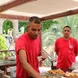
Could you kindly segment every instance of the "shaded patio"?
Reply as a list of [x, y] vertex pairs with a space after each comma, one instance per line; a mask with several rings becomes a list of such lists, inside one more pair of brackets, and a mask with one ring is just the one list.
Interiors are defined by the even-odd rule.
[[59, 1], [55, 0], [4, 0], [4, 2], [1, 2], [0, 7], [0, 18], [5, 19], [11, 19], [13, 21], [14, 25], [16, 25], [17, 27], [15, 28], [13, 29], [16, 29], [17, 29], [17, 30], [15, 30], [14, 36], [15, 34], [15, 37], [17, 33], [18, 35], [18, 23], [17, 25], [19, 19], [20, 20], [27, 20], [30, 18], [28, 17], [34, 16], [38, 16], [40, 17], [42, 21], [52, 19], [58, 18], [71, 15], [78, 14], [78, 2], [73, 0], [57, 0]]

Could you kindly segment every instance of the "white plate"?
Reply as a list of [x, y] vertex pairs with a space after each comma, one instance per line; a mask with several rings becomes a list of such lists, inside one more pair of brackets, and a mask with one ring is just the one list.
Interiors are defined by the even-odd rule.
[[52, 69], [50, 68], [52, 67], [39, 67], [40, 74], [41, 73], [46, 72]]

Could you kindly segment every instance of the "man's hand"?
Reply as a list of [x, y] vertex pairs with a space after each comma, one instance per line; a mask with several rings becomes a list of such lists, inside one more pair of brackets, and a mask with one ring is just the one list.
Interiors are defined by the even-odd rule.
[[46, 55], [43, 51], [41, 54], [42, 58], [41, 56], [42, 60], [42, 61], [46, 59], [47, 56]]
[[42, 78], [40, 75], [35, 78]]
[[44, 61], [46, 58], [47, 57], [45, 53], [43, 52], [40, 54], [42, 55], [37, 57], [37, 58], [39, 62]]
[[43, 62], [46, 58], [47, 57], [45, 53], [43, 52], [41, 52], [41, 56], [38, 56], [37, 58], [40, 66], [43, 66], [42, 60]]

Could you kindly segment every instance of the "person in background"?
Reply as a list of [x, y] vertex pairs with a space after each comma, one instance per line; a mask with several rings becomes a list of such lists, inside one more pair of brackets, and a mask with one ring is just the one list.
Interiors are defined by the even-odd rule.
[[66, 26], [64, 27], [62, 33], [63, 31], [63, 37], [60, 38], [56, 40], [55, 45], [55, 51], [58, 56], [57, 64], [57, 68], [59, 68], [65, 71], [66, 72], [67, 70], [68, 72], [73, 62], [75, 62], [75, 57], [76, 57], [78, 53], [77, 40], [71, 37], [70, 36], [71, 32], [72, 33], [70, 26]]
[[8, 39], [11, 46], [12, 43], [12, 38], [13, 40], [12, 35], [12, 28], [11, 28], [9, 29], [8, 30]]
[[44, 53], [41, 52], [41, 48], [40, 43], [41, 43], [40, 38], [41, 26], [40, 22], [41, 23], [40, 19], [38, 17], [34, 16], [29, 18], [29, 23], [27, 27], [27, 32], [20, 36], [16, 41], [15, 49], [16, 51], [16, 78], [41, 78], [41, 76], [40, 76], [38, 67], [39, 67], [38, 57], [40, 56], [42, 60], [39, 61], [42, 61], [46, 58]]

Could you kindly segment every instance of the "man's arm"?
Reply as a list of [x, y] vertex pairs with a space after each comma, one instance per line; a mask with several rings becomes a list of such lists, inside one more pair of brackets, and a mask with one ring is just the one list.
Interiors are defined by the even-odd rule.
[[75, 46], [76, 44], [75, 49], [75, 55], [78, 56], [78, 41], [76, 40]]
[[55, 48], [56, 55], [57, 54], [58, 55], [57, 43], [57, 41], [56, 39], [55, 45], [54, 49]]
[[27, 58], [25, 50], [21, 50], [20, 49], [19, 54], [20, 61], [23, 67], [32, 77], [37, 78], [41, 78], [41, 77], [38, 72], [35, 71], [32, 67], [27, 61]]

